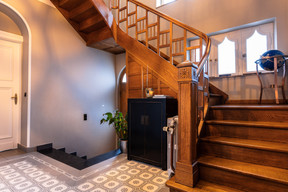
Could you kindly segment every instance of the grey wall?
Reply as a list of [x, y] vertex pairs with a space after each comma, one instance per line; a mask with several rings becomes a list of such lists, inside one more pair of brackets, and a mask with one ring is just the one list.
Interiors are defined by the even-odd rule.
[[[235, 0], [177, 0], [175, 2], [159, 7], [158, 10], [191, 26], [205, 33], [210, 33], [239, 26], [258, 21], [270, 18], [276, 18], [276, 22], [277, 48], [287, 54], [288, 54], [288, 40], [287, 36], [288, 28], [288, 0], [243, 0], [241, 1]], [[259, 93], [259, 84], [256, 75], [248, 75], [248, 76], [228, 78], [213, 79], [211, 82], [221, 89], [229, 94], [231, 100], [235, 100], [242, 99], [240, 100], [258, 99]], [[263, 99], [273, 99], [274, 97], [273, 89], [266, 89], [264, 92]], [[147, 1], [141, 0], [141, 2], [146, 4], [155, 9], [156, 0]], [[272, 83], [270, 79], [274, 79], [272, 75], [264, 75], [265, 80], [267, 87], [269, 83]], [[288, 90], [287, 81], [286, 86], [287, 96]]]
[[[55, 148], [66, 147], [68, 152], [77, 151], [79, 155], [87, 155], [90, 157], [107, 152], [115, 148], [115, 135], [114, 130], [106, 125], [100, 125], [99, 123], [103, 113], [114, 110], [115, 106], [115, 90], [116, 86], [115, 71], [115, 56], [111, 54], [98, 50], [86, 47], [85, 43], [64, 18], [57, 10], [35, 0], [15, 1], [3, 0], [17, 10], [26, 20], [31, 29], [32, 36], [31, 77], [32, 82], [31, 89], [31, 104], [31, 146], [35, 146], [52, 142]], [[88, 121], [83, 121], [83, 114], [88, 113]]]

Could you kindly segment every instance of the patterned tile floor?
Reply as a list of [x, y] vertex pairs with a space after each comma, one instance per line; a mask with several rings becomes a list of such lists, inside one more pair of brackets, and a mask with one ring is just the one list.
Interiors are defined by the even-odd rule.
[[126, 160], [126, 155], [120, 155], [80, 171], [48, 157], [36, 152], [16, 155], [9, 157], [1, 158], [1, 152], [0, 155], [0, 192], [10, 192], [14, 191], [18, 192], [36, 192], [40, 191], [63, 192], [81, 192], [85, 191], [90, 192], [140, 192], [144, 191], [151, 192], [167, 192], [169, 191], [165, 184], [168, 178], [168, 173], [156, 167], [139, 162]]

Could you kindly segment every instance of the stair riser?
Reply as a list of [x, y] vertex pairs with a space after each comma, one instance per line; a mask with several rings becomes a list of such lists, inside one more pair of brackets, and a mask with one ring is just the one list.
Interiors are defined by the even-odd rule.
[[288, 153], [277, 152], [264, 150], [254, 149], [242, 147], [227, 145], [216, 143], [201, 141], [200, 146], [200, 150], [201, 154], [203, 154], [211, 156], [215, 156], [228, 159], [234, 160], [251, 163], [262, 165], [288, 169]]
[[210, 96], [209, 102], [209, 106], [219, 105], [223, 104], [223, 103], [222, 99], [223, 101], [222, 97], [212, 96], [211, 98]]
[[288, 192], [288, 185], [286, 185], [267, 180], [264, 180], [251, 175], [246, 175], [239, 173], [232, 172], [228, 170], [207, 166], [200, 164], [200, 179], [218, 184], [222, 185], [226, 185], [226, 186], [239, 189], [244, 191], [251, 192]]
[[288, 114], [288, 110], [269, 110], [265, 109], [261, 110], [245, 109], [223, 109], [221, 110], [214, 109], [210, 110], [210, 119], [217, 120], [230, 120], [249, 121], [269, 121], [276, 122], [283, 121], [287, 120]]
[[288, 133], [287, 135], [288, 130], [286, 129], [269, 128], [257, 127], [250, 127], [234, 125], [212, 125], [212, 124], [206, 126], [206, 130], [207, 136], [214, 136], [231, 137], [245, 139], [258, 140], [275, 142], [279, 142], [288, 143]]

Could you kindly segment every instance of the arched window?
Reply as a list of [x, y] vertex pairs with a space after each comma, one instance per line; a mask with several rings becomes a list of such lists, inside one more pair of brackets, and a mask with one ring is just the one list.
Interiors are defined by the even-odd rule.
[[246, 58], [247, 72], [256, 71], [256, 66], [255, 61], [260, 58], [260, 55], [267, 51], [267, 35], [263, 35], [259, 34], [257, 30], [255, 30], [254, 34], [249, 38], [246, 41], [246, 50], [247, 56]]
[[226, 37], [225, 37], [224, 41], [220, 44], [218, 46], [218, 71], [219, 75], [228, 74], [232, 74], [236, 72], [236, 68], [235, 51], [235, 42], [231, 41]]
[[126, 73], [125, 73], [122, 78], [121, 82], [124, 83], [126, 83], [127, 82]]

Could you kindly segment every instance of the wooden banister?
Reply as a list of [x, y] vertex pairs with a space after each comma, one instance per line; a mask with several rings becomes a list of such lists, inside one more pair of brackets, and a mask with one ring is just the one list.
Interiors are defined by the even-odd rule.
[[[182, 57], [182, 61], [187, 60], [187, 51], [191, 51], [193, 48], [197, 49], [196, 46], [187, 48], [187, 34], [190, 33], [194, 35], [199, 37], [201, 43], [197, 46], [200, 48], [201, 59], [198, 65], [197, 75], [199, 75], [203, 69], [208, 58], [210, 51], [210, 47], [211, 43], [209, 37], [204, 33], [175, 19], [163, 13], [135, 0], [110, 0], [110, 8], [116, 10], [118, 15], [118, 24], [126, 22], [126, 30], [124, 27], [122, 30], [129, 34], [128, 29], [135, 27], [136, 39], [139, 40], [138, 35], [144, 35], [147, 48], [150, 41], [156, 40], [157, 50], [160, 56], [161, 49], [165, 49], [168, 48], [168, 50], [164, 52], [169, 54], [170, 59], [170, 63], [173, 64], [173, 57]], [[173, 38], [173, 29], [175, 26], [180, 27], [181, 30], [183, 30], [183, 37]], [[167, 23], [169, 29], [164, 29], [160, 31], [160, 19], [164, 19]], [[132, 25], [127, 25], [130, 21], [129, 16], [133, 16], [131, 15], [136, 16], [136, 18]], [[172, 43], [178, 40], [183, 39], [184, 44], [180, 47], [178, 43]], [[202, 46], [204, 40], [206, 47], [205, 51], [202, 57]], [[155, 15], [158, 19], [152, 19], [149, 14]], [[125, 10], [125, 16], [119, 16], [122, 14]], [[173, 54], [173, 50], [180, 50], [177, 52]], [[178, 45], [180, 48], [173, 48]], [[148, 34], [153, 33], [153, 36], [152, 36]], [[142, 16], [140, 12], [142, 10]], [[139, 6], [141, 9], [138, 9]], [[144, 16], [143, 14], [144, 9]]]
[[[204, 33], [177, 20], [172, 18], [165, 14], [149, 7], [135, 0], [112, 0], [111, 9], [116, 10], [116, 15], [118, 14], [118, 28], [117, 36], [119, 44], [128, 48], [128, 43], [130, 47], [129, 52], [144, 58], [146, 54], [142, 51], [137, 50], [140, 45], [133, 44], [132, 38], [129, 29], [135, 26], [135, 32], [136, 36], [133, 38], [141, 42], [145, 42], [145, 46], [160, 56], [166, 55], [166, 57], [172, 65], [164, 66], [167, 61], [162, 61], [161, 57], [151, 58], [149, 62], [154, 62], [160, 66], [152, 65], [156, 72], [161, 71], [162, 75], [171, 75], [171, 78], [166, 83], [174, 89], [178, 91], [178, 108], [179, 124], [178, 133], [179, 137], [178, 150], [178, 160], [176, 164], [175, 181], [180, 184], [192, 187], [196, 185], [199, 173], [197, 159], [197, 146], [198, 138], [204, 124], [208, 109], [209, 91], [208, 59], [210, 52], [211, 42], [209, 37]], [[187, 40], [189, 32], [199, 38], [199, 43], [192, 46], [188, 45]], [[177, 66], [178, 70], [178, 87], [176, 82], [177, 76], [175, 73], [175, 59], [172, 57], [182, 57], [183, 62]], [[191, 58], [192, 51], [196, 52], [199, 51], [200, 60], [191, 62]], [[173, 30], [176, 25], [178, 31], [177, 35], [173, 33]], [[119, 17], [120, 12], [125, 11], [126, 16]], [[121, 28], [119, 25], [126, 22], [126, 28]], [[130, 16], [136, 17], [131, 24]], [[165, 22], [165, 26], [161, 27], [163, 18]], [[154, 41], [154, 48], [148, 41]], [[179, 35], [183, 30], [183, 36], [179, 37]], [[190, 60], [186, 60], [188, 56], [190, 56]], [[123, 33], [128, 34], [127, 38]], [[204, 45], [207, 48], [203, 51]]]

